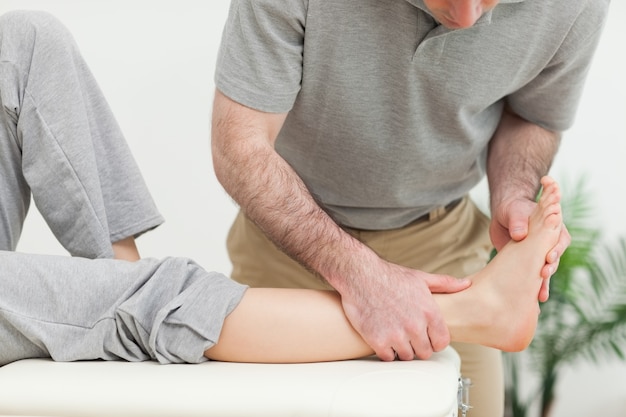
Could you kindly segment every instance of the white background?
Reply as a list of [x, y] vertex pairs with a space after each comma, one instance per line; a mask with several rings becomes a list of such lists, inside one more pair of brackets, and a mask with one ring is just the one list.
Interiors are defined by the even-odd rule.
[[[237, 209], [214, 177], [210, 156], [209, 131], [215, 58], [229, 3], [225, 0], [0, 0], [0, 13], [15, 9], [37, 9], [51, 11], [70, 29], [109, 101], [166, 222], [162, 227], [138, 239], [142, 256], [160, 257], [172, 255], [191, 257], [209, 269], [229, 273], [230, 266], [225, 249], [225, 236]], [[551, 174], [565, 185], [585, 175], [592, 191], [590, 196], [597, 211], [596, 220], [609, 241], [626, 234], [626, 218], [624, 211], [626, 164], [626, 50], [623, 43], [626, 38], [626, 3], [622, 0], [613, 0], [608, 22], [589, 77], [575, 126], [566, 133]], [[586, 417], [593, 414], [605, 417], [623, 417], [626, 413], [626, 364], [609, 363], [601, 366], [582, 364], [567, 369], [557, 394], [558, 398], [553, 417]], [[32, 208], [18, 251], [66, 254], [52, 236], [36, 211]], [[472, 193], [480, 205], [486, 208], [486, 192], [484, 182]]]

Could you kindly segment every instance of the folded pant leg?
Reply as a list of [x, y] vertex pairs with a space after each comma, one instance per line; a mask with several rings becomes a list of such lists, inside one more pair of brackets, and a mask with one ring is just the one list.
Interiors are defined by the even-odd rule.
[[221, 274], [204, 270], [192, 261], [184, 258], [146, 259], [136, 262], [105, 259], [92, 260], [79, 258], [0, 252], [0, 269], [3, 275], [0, 284], [0, 365], [25, 358], [50, 357], [59, 361], [89, 360], [93, 359], [137, 361], [156, 360], [162, 363], [194, 363], [204, 361], [203, 352], [217, 342], [225, 318], [238, 304], [246, 288]]

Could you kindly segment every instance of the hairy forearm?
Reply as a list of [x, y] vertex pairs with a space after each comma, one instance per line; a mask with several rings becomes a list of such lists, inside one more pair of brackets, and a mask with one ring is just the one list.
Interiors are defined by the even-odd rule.
[[560, 140], [560, 133], [547, 130], [523, 119], [513, 113], [509, 110], [505, 110], [500, 123], [490, 143], [487, 164], [487, 173], [492, 205], [517, 198], [534, 199], [537, 193], [541, 178], [548, 173], [559, 146]]
[[222, 97], [214, 106], [212, 150], [215, 172], [223, 187], [240, 206], [246, 215], [253, 220], [278, 247], [309, 269], [320, 275], [340, 291], [345, 276], [354, 276], [354, 271], [348, 272], [357, 263], [350, 260], [372, 257], [372, 252], [341, 229], [318, 205], [298, 175], [274, 150], [273, 143], [277, 132], [254, 119], [258, 114], [253, 111], [249, 114], [239, 112], [240, 108]]

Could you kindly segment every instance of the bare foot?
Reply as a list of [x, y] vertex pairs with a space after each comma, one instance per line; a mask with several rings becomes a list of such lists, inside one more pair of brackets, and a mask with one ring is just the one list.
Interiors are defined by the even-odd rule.
[[540, 272], [544, 265], [547, 253], [554, 247], [558, 240], [562, 223], [559, 186], [551, 177], [544, 177], [542, 181], [543, 191], [537, 206], [529, 220], [529, 234], [523, 241], [508, 243], [483, 270], [472, 276], [472, 286], [463, 292], [435, 297], [441, 306], [453, 340], [490, 346], [505, 351], [517, 351], [525, 349], [532, 340], [536, 328], [539, 312], [538, 294], [542, 283]]

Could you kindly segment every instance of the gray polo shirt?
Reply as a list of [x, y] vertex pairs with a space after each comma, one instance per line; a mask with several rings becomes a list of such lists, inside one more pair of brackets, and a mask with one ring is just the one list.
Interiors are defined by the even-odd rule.
[[484, 177], [487, 146], [498, 124], [505, 101], [523, 118], [551, 130], [562, 131], [571, 126], [584, 82], [606, 16], [609, 0], [503, 0], [469, 29], [449, 30], [437, 23], [420, 0], [233, 0], [222, 39], [215, 76], [216, 88], [235, 101], [263, 112], [290, 112], [276, 142], [276, 150], [296, 170], [318, 201], [341, 225], [374, 230], [401, 227], [421, 215], [468, 192]]

